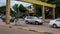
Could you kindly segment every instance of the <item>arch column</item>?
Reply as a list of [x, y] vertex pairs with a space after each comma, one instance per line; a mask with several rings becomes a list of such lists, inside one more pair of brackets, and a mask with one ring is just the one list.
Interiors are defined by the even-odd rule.
[[53, 19], [55, 19], [55, 8], [53, 8]]
[[42, 13], [43, 21], [45, 20], [45, 7], [43, 5], [42, 9]]

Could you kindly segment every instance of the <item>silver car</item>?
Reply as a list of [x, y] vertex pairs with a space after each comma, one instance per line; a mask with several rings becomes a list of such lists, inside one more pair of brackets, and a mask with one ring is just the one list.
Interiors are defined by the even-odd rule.
[[39, 17], [31, 16], [26, 16], [25, 19], [25, 23], [30, 24], [28, 23], [35, 24], [43, 24], [42, 19], [37, 18]]

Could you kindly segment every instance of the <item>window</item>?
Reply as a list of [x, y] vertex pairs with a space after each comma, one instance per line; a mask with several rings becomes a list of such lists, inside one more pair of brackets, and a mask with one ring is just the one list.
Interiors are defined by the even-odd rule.
[[28, 16], [27, 19], [33, 19], [33, 17], [32, 16]]
[[59, 20], [55, 20], [58, 22], [60, 22], [60, 19], [57, 19]]

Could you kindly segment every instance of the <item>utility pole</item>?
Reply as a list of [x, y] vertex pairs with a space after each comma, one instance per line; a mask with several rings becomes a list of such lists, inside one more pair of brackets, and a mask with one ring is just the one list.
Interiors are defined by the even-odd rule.
[[6, 0], [6, 24], [10, 24], [10, 0]]

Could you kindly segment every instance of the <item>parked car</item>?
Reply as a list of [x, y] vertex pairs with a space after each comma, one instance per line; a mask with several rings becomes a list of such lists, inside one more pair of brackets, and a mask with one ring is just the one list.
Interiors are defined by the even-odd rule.
[[44, 18], [41, 16], [37, 18], [42, 19]]
[[60, 19], [54, 19], [56, 20], [51, 20], [49, 24], [51, 26], [55, 28], [58, 27], [60, 27]]
[[4, 23], [6, 20], [6, 16], [5, 15], [0, 18], [3, 20]]
[[28, 23], [37, 24], [43, 24], [42, 19], [37, 18], [39, 17], [31, 16], [26, 16], [25, 19], [25, 23], [30, 24]]
[[[2, 16], [1, 18], [3, 21], [4, 23], [6, 20], [6, 16]], [[10, 22], [14, 22], [15, 18], [14, 19], [11, 15], [10, 17]]]
[[0, 18], [2, 17], [1, 15]]

